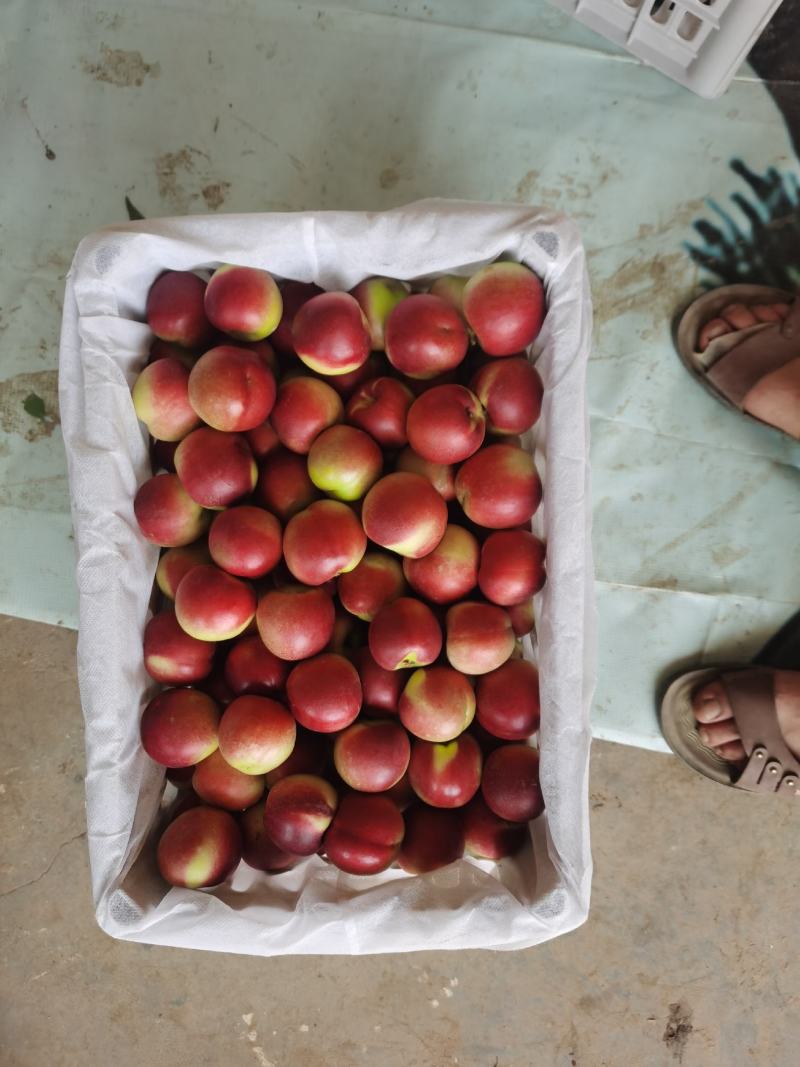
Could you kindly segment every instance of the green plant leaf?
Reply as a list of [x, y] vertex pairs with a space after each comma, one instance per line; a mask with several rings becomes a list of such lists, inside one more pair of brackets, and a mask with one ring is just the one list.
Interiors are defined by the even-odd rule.
[[125, 204], [128, 214], [129, 220], [133, 221], [145, 219], [145, 217], [135, 206], [131, 201], [127, 195], [125, 197]]
[[43, 421], [46, 416], [46, 411], [43, 399], [35, 393], [30, 393], [23, 402], [23, 409], [32, 417]]

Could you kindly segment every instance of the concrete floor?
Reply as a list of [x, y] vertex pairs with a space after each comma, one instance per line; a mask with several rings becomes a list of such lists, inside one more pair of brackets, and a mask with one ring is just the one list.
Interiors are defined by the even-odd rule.
[[591, 801], [596, 870], [591, 918], [582, 929], [541, 947], [513, 954], [467, 952], [357, 958], [296, 958], [267, 960], [154, 948], [111, 941], [94, 924], [90, 902], [83, 814], [81, 718], [74, 672], [75, 634], [66, 630], [0, 617], [2, 862], [0, 915], [2, 965], [0, 1063], [5, 1067], [139, 1067], [141, 1063], [225, 1067], [578, 1067], [707, 1067], [770, 1067], [797, 1062], [800, 1034], [800, 953], [798, 949], [799, 807], [724, 790], [697, 778], [673, 758], [603, 743], [594, 745]]

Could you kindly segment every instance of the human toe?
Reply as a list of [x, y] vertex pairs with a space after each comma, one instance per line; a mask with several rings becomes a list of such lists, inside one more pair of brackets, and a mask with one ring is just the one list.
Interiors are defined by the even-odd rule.
[[714, 318], [703, 325], [700, 331], [698, 339], [698, 351], [704, 352], [712, 340], [731, 332], [730, 326], [723, 318]]
[[706, 746], [718, 749], [722, 746], [732, 742], [740, 741], [740, 734], [733, 718], [718, 722], [713, 722], [699, 725], [698, 735]]
[[746, 758], [746, 753], [743, 745], [741, 741], [731, 741], [720, 745], [716, 747], [712, 746], [717, 754], [723, 759], [730, 762], [737, 762]]
[[741, 303], [733, 303], [724, 307], [720, 313], [720, 317], [730, 324], [730, 327], [739, 330], [755, 325], [758, 321], [752, 309]]
[[715, 680], [697, 689], [691, 697], [692, 708], [696, 719], [699, 723], [711, 723], [731, 719], [732, 713], [725, 690], [721, 683]]

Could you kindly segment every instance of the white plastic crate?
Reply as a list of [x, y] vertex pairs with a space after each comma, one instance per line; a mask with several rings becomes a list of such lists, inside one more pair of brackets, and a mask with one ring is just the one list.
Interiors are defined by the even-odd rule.
[[713, 98], [723, 94], [742, 61], [783, 0], [550, 0], [557, 6], [602, 35], [626, 48], [633, 55], [704, 97]]

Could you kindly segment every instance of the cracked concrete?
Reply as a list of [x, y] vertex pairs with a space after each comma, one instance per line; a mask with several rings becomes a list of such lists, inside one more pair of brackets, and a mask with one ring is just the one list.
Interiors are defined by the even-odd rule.
[[9, 889], [0, 892], [0, 898], [12, 895], [17, 892], [37, 883], [47, 876], [59, 857], [63, 850], [75, 841], [86, 839], [86, 831], [82, 831], [69, 838], [68, 840], [59, 845], [54, 855], [45, 868], [40, 874]]
[[84, 833], [81, 720], [75, 682], [73, 632], [0, 617], [2, 763], [0, 767], [0, 830], [4, 844], [0, 874], [2, 1067], [169, 1064], [178, 1067], [520, 1067], [763, 1067], [795, 1061], [800, 1034], [800, 954], [798, 950], [798, 806], [728, 792], [699, 779], [672, 758], [598, 742], [593, 749], [592, 812], [596, 869], [592, 915], [582, 930], [520, 954], [438, 953], [360, 958], [259, 959], [163, 949], [111, 941], [94, 926]]

